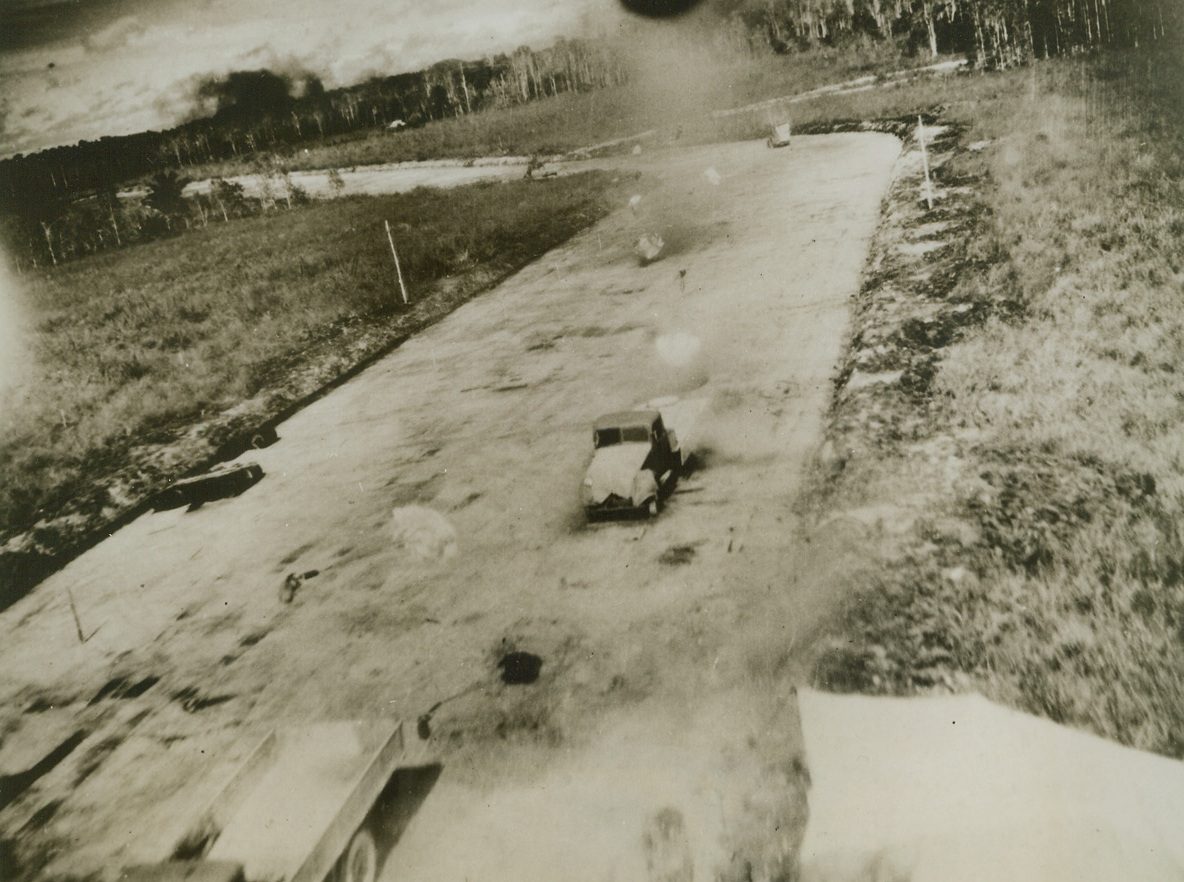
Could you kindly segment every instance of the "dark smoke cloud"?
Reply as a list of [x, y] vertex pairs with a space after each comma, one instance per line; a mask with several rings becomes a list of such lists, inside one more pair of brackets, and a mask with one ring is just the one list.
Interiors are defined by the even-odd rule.
[[736, 12], [768, 5], [768, 0], [619, 0], [624, 8], [645, 17], [656, 19], [676, 19], [693, 10], [706, 18], [717, 17], [726, 18]]
[[631, 11], [646, 16], [659, 18], [680, 15], [697, 4], [700, 0], [622, 0], [623, 5]]
[[298, 99], [323, 93], [325, 88], [317, 75], [308, 72], [286, 73], [261, 69], [250, 71], [234, 71], [224, 77], [205, 79], [198, 84], [195, 94], [196, 116], [210, 116], [221, 121], [251, 120], [285, 113], [292, 109]]

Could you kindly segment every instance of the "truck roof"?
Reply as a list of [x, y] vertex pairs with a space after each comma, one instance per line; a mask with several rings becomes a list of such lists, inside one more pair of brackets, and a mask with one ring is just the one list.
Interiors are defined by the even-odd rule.
[[599, 417], [594, 421], [593, 428], [596, 430], [616, 428], [621, 428], [627, 426], [639, 426], [650, 427], [660, 415], [659, 410], [641, 410], [637, 411], [623, 411], [606, 414]]

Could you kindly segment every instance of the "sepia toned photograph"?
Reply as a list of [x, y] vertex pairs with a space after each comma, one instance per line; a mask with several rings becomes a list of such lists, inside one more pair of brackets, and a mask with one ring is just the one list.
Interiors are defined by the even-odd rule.
[[0, 0], [0, 882], [1181, 882], [1184, 863], [1184, 4], [1175, 0], [149, 0]]

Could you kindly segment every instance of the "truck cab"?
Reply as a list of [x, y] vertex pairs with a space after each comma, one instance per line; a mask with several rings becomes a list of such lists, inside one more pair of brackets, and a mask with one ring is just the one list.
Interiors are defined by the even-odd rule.
[[661, 412], [655, 408], [606, 414], [593, 421], [593, 459], [588, 468], [581, 490], [581, 500], [589, 517], [616, 511], [644, 511], [652, 517], [659, 512], [662, 494], [677, 477], [682, 467], [683, 461], [677, 438], [664, 424]]

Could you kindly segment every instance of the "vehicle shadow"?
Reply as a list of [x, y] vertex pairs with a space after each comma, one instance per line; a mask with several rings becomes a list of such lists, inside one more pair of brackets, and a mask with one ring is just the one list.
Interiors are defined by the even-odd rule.
[[388, 856], [401, 837], [407, 826], [437, 782], [443, 768], [439, 762], [422, 766], [400, 768], [395, 771], [376, 801], [367, 823], [374, 835], [379, 855], [379, 874]]

